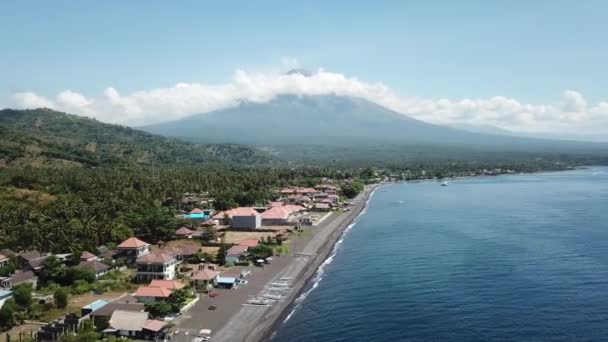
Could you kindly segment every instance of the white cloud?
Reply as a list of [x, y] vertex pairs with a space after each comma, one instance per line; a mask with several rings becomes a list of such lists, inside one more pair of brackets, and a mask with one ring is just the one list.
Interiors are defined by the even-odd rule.
[[84, 96], [78, 93], [74, 92], [70, 90], [66, 90], [61, 92], [57, 95], [56, 100], [57, 104], [62, 108], [71, 108], [77, 111], [81, 111], [86, 110], [89, 106], [93, 104], [93, 100], [88, 99]]
[[[439, 124], [462, 124], [498, 127], [523, 132], [565, 133], [575, 131], [579, 133], [608, 134], [608, 102], [601, 102], [595, 105], [589, 105], [581, 93], [567, 89], [560, 100], [549, 104], [527, 104], [512, 98], [501, 96], [479, 99], [471, 98], [456, 100], [442, 98], [438, 99], [427, 99], [399, 94], [383, 83], [371, 83], [341, 74], [319, 69], [311, 75], [250, 72], [237, 69], [231, 82], [223, 84], [179, 83], [171, 87], [143, 90], [123, 95], [116, 88], [108, 87], [101, 96], [93, 99], [69, 90], [60, 93], [52, 100], [30, 92], [13, 94], [12, 103], [19, 108], [47, 107], [94, 117], [102, 121], [125, 124], [138, 125], [172, 120], [198, 113], [202, 113], [234, 106], [243, 101], [265, 102], [281, 94], [311, 95], [331, 94], [360, 97], [421, 120]], [[297, 66], [297, 59], [287, 57], [282, 60], [282, 66]]]
[[54, 104], [49, 100], [32, 92], [22, 92], [18, 93], [12, 94], [11, 101], [16, 108], [24, 109], [31, 108], [55, 108]]

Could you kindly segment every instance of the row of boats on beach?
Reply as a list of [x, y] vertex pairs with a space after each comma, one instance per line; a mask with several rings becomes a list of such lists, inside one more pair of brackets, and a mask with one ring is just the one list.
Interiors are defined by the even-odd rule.
[[266, 285], [260, 295], [251, 297], [244, 305], [268, 306], [277, 301], [285, 299], [288, 292], [292, 291], [291, 290], [292, 282], [291, 284], [292, 277], [280, 277], [279, 280]]

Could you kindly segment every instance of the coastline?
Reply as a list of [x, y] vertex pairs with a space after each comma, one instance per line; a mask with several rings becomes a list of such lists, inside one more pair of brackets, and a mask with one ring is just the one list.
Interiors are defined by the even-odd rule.
[[348, 227], [352, 225], [360, 214], [364, 211], [371, 196], [384, 183], [368, 184], [354, 201], [355, 203], [350, 211], [342, 214], [321, 231], [308, 243], [302, 254], [310, 257], [296, 258], [277, 275], [273, 281], [277, 281], [288, 274], [292, 280], [291, 292], [282, 300], [275, 303], [271, 306], [244, 306], [212, 337], [211, 341], [240, 341], [251, 342], [268, 341], [290, 313], [297, 305], [296, 300], [301, 296], [309, 282], [315, 275], [320, 267], [332, 253], [336, 244]]

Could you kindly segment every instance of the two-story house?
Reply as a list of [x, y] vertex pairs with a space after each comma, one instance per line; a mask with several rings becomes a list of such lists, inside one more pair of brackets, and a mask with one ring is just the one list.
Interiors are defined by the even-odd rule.
[[150, 253], [136, 259], [137, 269], [137, 281], [141, 283], [148, 283], [155, 279], [170, 280], [174, 279], [176, 276], [176, 266], [181, 262], [173, 255], [161, 252], [154, 253]]
[[120, 243], [117, 247], [117, 252], [116, 257], [121, 257], [126, 258], [129, 263], [135, 262], [139, 257], [144, 256], [150, 253], [150, 245], [143, 241], [134, 237], [132, 237]]

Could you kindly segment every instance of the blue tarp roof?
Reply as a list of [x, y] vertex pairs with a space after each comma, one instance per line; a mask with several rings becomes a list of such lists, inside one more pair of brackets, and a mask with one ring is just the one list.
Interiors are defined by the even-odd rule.
[[96, 301], [91, 303], [83, 307], [83, 309], [89, 309], [93, 311], [95, 311], [103, 307], [109, 303], [108, 301], [104, 300], [98, 300]]

